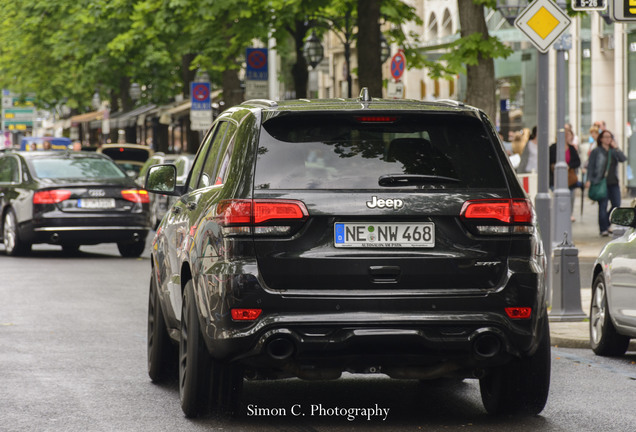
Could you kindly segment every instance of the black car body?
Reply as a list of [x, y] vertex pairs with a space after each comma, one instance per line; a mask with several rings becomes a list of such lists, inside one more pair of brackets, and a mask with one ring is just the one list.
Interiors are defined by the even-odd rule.
[[[149, 315], [149, 371], [152, 379], [160, 379], [165, 371], [169, 336], [179, 343], [181, 404], [186, 415], [195, 415], [211, 406], [222, 408], [236, 406], [243, 377], [276, 378], [292, 376], [309, 379], [333, 379], [343, 372], [382, 373], [397, 378], [480, 378], [483, 399], [488, 412], [540, 412], [545, 404], [549, 386], [550, 364], [543, 249], [536, 230], [534, 209], [516, 178], [497, 135], [483, 111], [453, 102], [432, 103], [367, 99], [363, 94], [359, 100], [248, 101], [221, 114], [204, 139], [185, 187], [175, 187], [174, 167], [154, 166], [148, 174], [147, 190], [182, 195], [161, 223], [154, 240]], [[216, 398], [201, 397], [201, 389], [211, 385]]]
[[149, 229], [147, 192], [139, 187], [108, 157], [94, 153], [63, 151], [36, 151], [32, 152], [6, 152], [0, 155], [0, 204], [2, 226], [1, 231], [7, 254], [14, 255], [29, 253], [32, 244], [41, 243], [59, 244], [67, 251], [76, 251], [80, 246], [111, 242], [116, 242], [122, 256], [139, 256], [143, 251], [146, 237]]
[[594, 264], [592, 278], [592, 294], [590, 308], [590, 341], [592, 349], [597, 355], [608, 356], [618, 356], [626, 353], [631, 338], [636, 338], [636, 208], [631, 207], [615, 208], [610, 215], [610, 222], [618, 226], [625, 227], [624, 233], [605, 245]]
[[[143, 165], [136, 180], [141, 187], [144, 187], [145, 180], [148, 169], [152, 166], [160, 164], [174, 164], [177, 170], [177, 177], [176, 181], [177, 185], [183, 185], [186, 183], [195, 155], [191, 154], [168, 154], [161, 152], [155, 152]], [[150, 214], [151, 226], [156, 229], [159, 223], [165, 215], [169, 207], [173, 204], [176, 199], [175, 197], [162, 194], [150, 194]]]

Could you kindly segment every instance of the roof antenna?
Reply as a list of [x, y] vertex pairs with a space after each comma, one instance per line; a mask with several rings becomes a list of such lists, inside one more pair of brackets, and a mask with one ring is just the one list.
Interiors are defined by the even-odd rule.
[[363, 87], [361, 90], [359, 98], [362, 102], [369, 102], [373, 99], [370, 96], [369, 91], [367, 87]]

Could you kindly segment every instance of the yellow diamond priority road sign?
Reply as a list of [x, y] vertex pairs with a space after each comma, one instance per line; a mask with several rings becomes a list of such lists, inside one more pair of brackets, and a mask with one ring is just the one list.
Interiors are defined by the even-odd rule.
[[518, 17], [515, 21], [514, 25], [525, 34], [540, 52], [546, 53], [551, 46], [568, 27], [571, 23], [570, 19], [567, 15], [557, 4], [550, 0], [536, 0], [527, 7]]

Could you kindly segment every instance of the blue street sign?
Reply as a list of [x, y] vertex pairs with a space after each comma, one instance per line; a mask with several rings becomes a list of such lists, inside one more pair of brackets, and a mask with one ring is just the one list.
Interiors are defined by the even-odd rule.
[[268, 80], [268, 52], [267, 48], [246, 48], [246, 80], [263, 81]]
[[191, 82], [191, 99], [192, 103], [191, 110], [195, 111], [200, 110], [211, 110], [210, 95], [210, 82]]

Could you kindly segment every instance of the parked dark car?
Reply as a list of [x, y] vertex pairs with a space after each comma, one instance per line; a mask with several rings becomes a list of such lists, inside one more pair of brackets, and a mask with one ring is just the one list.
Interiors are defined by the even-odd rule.
[[[195, 155], [191, 154], [166, 154], [162, 152], [155, 152], [143, 165], [136, 180], [141, 187], [144, 187], [146, 177], [149, 167], [160, 164], [173, 164], [177, 169], [177, 185], [185, 185], [188, 175], [193, 163]], [[150, 194], [150, 215], [151, 225], [155, 230], [166, 213], [169, 207], [172, 205], [176, 198], [171, 196], [160, 194]]]
[[[550, 377], [550, 341], [546, 309], [545, 256], [537, 233], [534, 208], [518, 181], [492, 125], [483, 111], [458, 103], [371, 99], [365, 89], [358, 100], [247, 101], [222, 113], [205, 136], [185, 187], [177, 186], [175, 166], [161, 165], [149, 169], [147, 188], [152, 192], [180, 196], [160, 225], [153, 242], [148, 321], [148, 364], [151, 380], [162, 380], [178, 357], [181, 407], [188, 417], [213, 409], [237, 411], [243, 380], [294, 377], [306, 379], [335, 379], [344, 371], [355, 373], [382, 373], [394, 378], [437, 379], [479, 378], [484, 406], [489, 413], [539, 413], [546, 403]], [[172, 354], [170, 341], [178, 342], [179, 354]]]
[[149, 229], [147, 192], [139, 187], [108, 157], [94, 153], [63, 151], [48, 151], [16, 152], [11, 151], [0, 154], [0, 187], [1, 233], [7, 255], [22, 255], [30, 252], [32, 244], [39, 243], [59, 244], [65, 251], [74, 252], [82, 245], [116, 242], [122, 257], [136, 257], [142, 254]]
[[153, 154], [153, 150], [148, 146], [139, 144], [123, 143], [119, 143], [115, 144], [105, 144], [95, 150], [98, 152], [108, 156], [116, 162], [126, 174], [135, 179], [139, 176], [140, 170], [149, 157]]
[[629, 346], [630, 338], [636, 338], [636, 207], [615, 208], [610, 215], [611, 223], [626, 228], [623, 235], [609, 242], [600, 253], [594, 264], [592, 280], [592, 293], [590, 309], [590, 340], [592, 349], [597, 355], [606, 356], [619, 356], [625, 354]]

